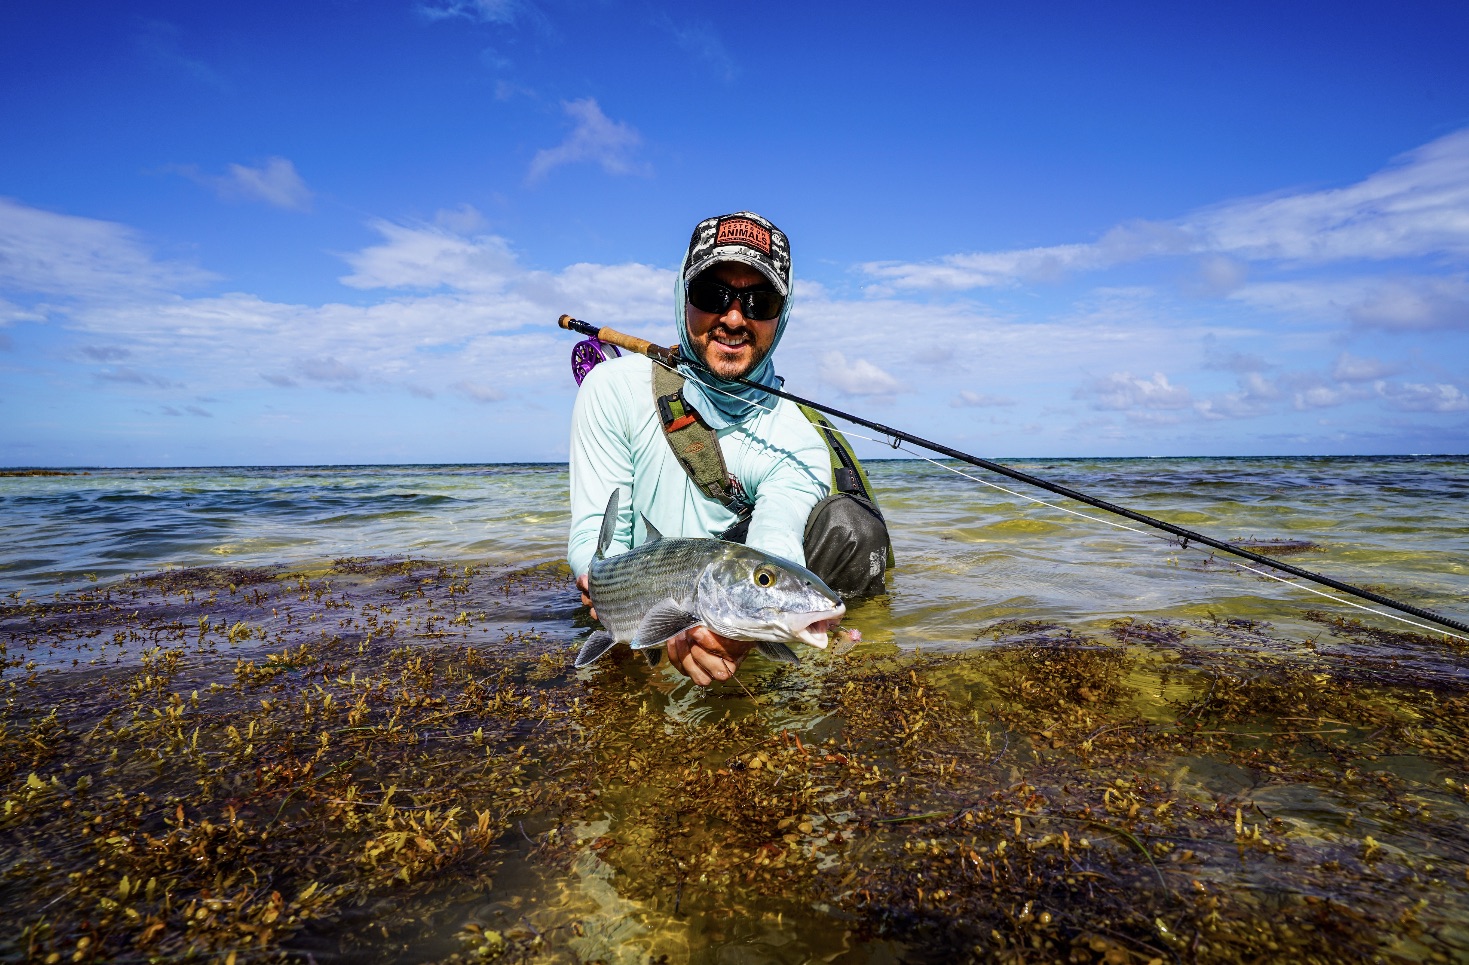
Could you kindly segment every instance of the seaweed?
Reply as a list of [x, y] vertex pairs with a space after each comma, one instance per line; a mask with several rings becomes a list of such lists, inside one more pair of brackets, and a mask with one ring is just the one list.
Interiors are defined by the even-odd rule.
[[1099, 628], [1013, 620], [976, 629], [966, 650], [923, 654], [872, 644], [809, 657], [798, 667], [748, 662], [739, 681], [704, 690], [626, 658], [578, 672], [569, 661], [586, 621], [563, 563], [504, 570], [416, 559], [349, 559], [310, 570], [227, 568], [169, 571], [3, 608], [0, 622], [0, 897], [12, 926], [0, 939], [0, 961], [706, 961], [737, 945], [756, 957], [1040, 962], [1451, 961], [1469, 956], [1462, 924], [1469, 909], [1469, 690], [1449, 641], [1318, 618], [1322, 636], [1298, 641], [1252, 621], [1117, 621]]

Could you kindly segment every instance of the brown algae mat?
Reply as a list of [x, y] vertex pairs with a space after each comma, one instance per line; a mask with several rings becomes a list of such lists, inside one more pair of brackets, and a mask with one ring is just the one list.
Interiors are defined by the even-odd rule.
[[1238, 622], [1118, 623], [1092, 631], [1014, 621], [981, 628], [960, 652], [919, 654], [882, 643], [806, 657], [798, 668], [751, 660], [734, 683], [703, 690], [622, 653], [580, 673], [570, 663], [588, 625], [563, 565], [496, 573], [419, 561], [343, 560], [319, 570], [215, 569], [172, 571], [43, 600], [8, 599], [0, 611], [0, 896], [3, 961], [752, 962], [1308, 962], [1469, 960], [1469, 680], [1449, 639], [1391, 632], [1318, 616], [1318, 638], [1282, 641], [1265, 625]]

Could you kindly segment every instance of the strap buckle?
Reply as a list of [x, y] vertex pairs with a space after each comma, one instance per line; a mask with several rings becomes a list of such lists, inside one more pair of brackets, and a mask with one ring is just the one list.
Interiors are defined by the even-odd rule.
[[660, 418], [666, 432], [673, 432], [692, 424], [697, 420], [697, 416], [692, 409], [687, 406], [680, 391], [674, 394], [657, 397], [657, 404]]

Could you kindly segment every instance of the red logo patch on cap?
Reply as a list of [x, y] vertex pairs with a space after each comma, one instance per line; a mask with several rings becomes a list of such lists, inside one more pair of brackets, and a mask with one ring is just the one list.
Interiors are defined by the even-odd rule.
[[767, 256], [771, 254], [771, 236], [769, 231], [758, 224], [745, 218], [733, 218], [719, 221], [715, 245], [734, 244], [741, 244], [757, 249]]

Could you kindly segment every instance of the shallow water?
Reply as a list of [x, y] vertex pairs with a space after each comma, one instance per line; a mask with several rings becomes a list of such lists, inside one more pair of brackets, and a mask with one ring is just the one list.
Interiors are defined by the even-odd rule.
[[[752, 660], [734, 682], [706, 689], [625, 656], [577, 672], [569, 659], [591, 628], [559, 560], [566, 526], [564, 467], [518, 466], [92, 472], [89, 476], [0, 478], [0, 691], [0, 898], [22, 929], [0, 937], [0, 958], [200, 960], [629, 962], [1199, 961], [1453, 961], [1469, 957], [1469, 646], [1348, 609], [1167, 543], [1034, 505], [921, 462], [870, 466], [897, 545], [889, 595], [855, 604], [845, 623], [864, 638], [789, 667]], [[1077, 460], [1021, 463], [1027, 471], [1222, 538], [1289, 550], [1289, 561], [1465, 619], [1469, 476], [1463, 459], [1413, 459]]]
[[[344, 557], [409, 557], [500, 566], [535, 564], [561, 558], [567, 524], [565, 467], [557, 465], [105, 470], [63, 477], [0, 477], [0, 594], [42, 595], [161, 568], [207, 565], [307, 565]], [[1123, 616], [1269, 619], [1298, 630], [1301, 609], [1318, 606], [1357, 616], [1298, 587], [1270, 583], [1203, 552], [1029, 502], [919, 460], [873, 461], [870, 475], [891, 525], [899, 565], [889, 578], [890, 596], [856, 615], [902, 645], [963, 646], [977, 624], [1005, 617], [1096, 623]], [[1312, 545], [1287, 557], [1293, 564], [1469, 621], [1469, 459], [1421, 456], [1362, 458], [1197, 458], [1016, 461], [1025, 471], [1223, 540], [1302, 540]], [[1024, 494], [1137, 528], [1132, 523], [958, 463], [945, 464]]]

